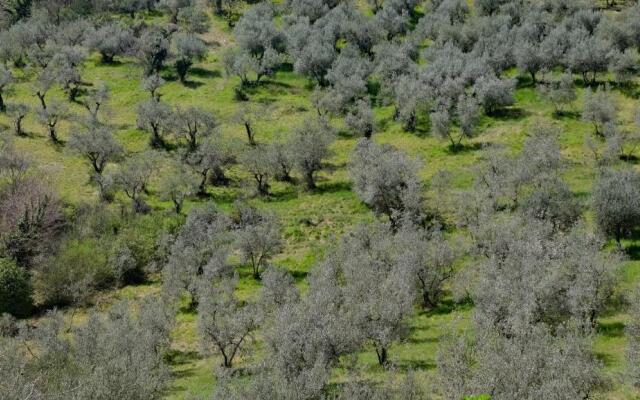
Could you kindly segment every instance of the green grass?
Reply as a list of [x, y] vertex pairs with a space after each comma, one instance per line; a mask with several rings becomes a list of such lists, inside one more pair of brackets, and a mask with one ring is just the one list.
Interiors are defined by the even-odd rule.
[[[452, 176], [450, 200], [457, 191], [467, 188], [473, 183], [473, 169], [482, 159], [482, 145], [501, 144], [514, 154], [523, 146], [528, 127], [538, 119], [548, 119], [562, 129], [560, 143], [569, 165], [564, 175], [571, 188], [581, 199], [588, 200], [595, 174], [595, 167], [583, 145], [584, 136], [591, 133], [591, 126], [575, 116], [553, 117], [553, 106], [542, 101], [526, 82], [516, 92], [517, 103], [504, 118], [483, 117], [480, 134], [469, 142], [468, 150], [452, 153], [444, 142], [433, 137], [427, 132], [421, 135], [406, 133], [392, 118], [392, 107], [379, 107], [375, 111], [381, 130], [374, 138], [378, 143], [390, 143], [423, 161], [421, 176], [427, 188], [432, 177], [442, 169]], [[341, 234], [359, 222], [373, 220], [373, 215], [351, 191], [347, 166], [349, 154], [356, 143], [356, 138], [341, 135], [333, 145], [329, 168], [320, 174], [318, 189], [308, 193], [297, 187], [279, 183], [273, 184], [273, 195], [267, 199], [247, 199], [254, 204], [277, 213], [283, 221], [284, 251], [273, 261], [292, 272], [300, 285], [304, 287], [304, 276]], [[214, 112], [221, 122], [221, 132], [241, 145], [245, 143], [244, 131], [233, 119], [241, 104], [234, 100], [234, 88], [240, 83], [237, 78], [224, 76], [220, 61], [220, 51], [233, 41], [225, 22], [214, 18], [214, 27], [204, 38], [213, 46], [209, 55], [190, 75], [188, 86], [180, 85], [169, 69], [163, 73], [169, 81], [161, 90], [165, 102], [183, 107], [194, 105]], [[391, 347], [390, 356], [397, 368], [390, 372], [379, 369], [372, 349], [365, 348], [357, 356], [357, 362], [368, 379], [381, 380], [390, 373], [401, 375], [412, 369], [427, 387], [434, 384], [438, 343], [440, 337], [449, 329], [462, 329], [470, 324], [471, 306], [447, 303], [434, 313], [417, 312], [411, 321], [411, 336], [406, 340]], [[136, 105], [148, 96], [140, 87], [141, 68], [130, 58], [113, 65], [100, 65], [98, 55], [92, 55], [82, 72], [85, 82], [108, 82], [112, 95], [107, 112], [109, 122], [117, 128], [117, 137], [131, 155], [148, 149], [148, 135], [135, 127]], [[16, 146], [35, 160], [40, 174], [59, 192], [63, 200], [72, 207], [84, 202], [96, 202], [97, 191], [89, 182], [89, 165], [81, 158], [70, 153], [66, 148], [52, 145], [32, 114], [26, 121], [27, 136], [15, 138]], [[258, 141], [267, 142], [280, 135], [286, 135], [296, 126], [315, 113], [309, 100], [311, 89], [307, 80], [291, 72], [281, 71], [262, 85], [246, 90], [252, 102], [269, 105], [270, 116], [256, 123]], [[183, 399], [210, 393], [215, 383], [213, 372], [220, 359], [216, 356], [200, 354], [195, 314], [180, 312], [169, 359], [176, 378], [166, 396], [170, 399]], [[595, 349], [613, 383], [603, 397], [613, 399], [630, 398], [639, 394], [620, 383], [624, 362], [624, 325], [629, 317], [621, 307], [611, 309], [601, 320]], [[246, 172], [235, 166], [228, 175], [234, 180], [230, 187], [210, 189], [211, 200], [224, 210], [229, 210], [234, 200], [248, 197], [245, 185]], [[95, 301], [97, 308], [107, 307], [117, 298], [135, 299], [158, 290], [160, 283], [156, 280], [147, 285], [131, 287], [99, 295]], [[619, 293], [626, 293], [640, 281], [640, 261], [635, 257], [625, 263], [620, 272]], [[622, 127], [629, 130], [637, 100], [616, 90]], [[22, 76], [8, 100], [36, 105], [29, 76]], [[246, 367], [262, 353], [261, 344], [259, 334], [238, 360], [238, 368]], [[238, 289], [246, 296], [254, 296], [260, 285], [250, 278], [247, 267], [239, 267], [243, 278]], [[149, 200], [160, 220], [171, 214], [170, 204], [152, 196]], [[337, 368], [332, 377], [332, 383], [342, 383], [348, 376], [345, 369]], [[454, 220], [455, 204], [438, 204], [449, 220]], [[62, 141], [67, 140], [74, 125], [65, 121], [60, 128]], [[11, 128], [10, 119], [0, 114], [0, 130]], [[82, 321], [88, 311], [84, 309], [74, 314], [74, 321]], [[186, 205], [186, 210], [203, 201], [190, 199]], [[48, 97], [64, 99], [63, 93], [56, 90]], [[77, 104], [70, 106], [79, 115], [84, 110]], [[624, 247], [637, 246], [636, 242], [626, 241]], [[576, 111], [582, 108], [578, 100], [572, 107]], [[149, 187], [153, 194], [156, 176]], [[464, 268], [475, 268], [472, 260]]]

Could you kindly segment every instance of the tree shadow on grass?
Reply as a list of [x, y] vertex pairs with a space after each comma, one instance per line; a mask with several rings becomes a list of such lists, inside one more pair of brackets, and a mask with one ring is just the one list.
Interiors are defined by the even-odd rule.
[[332, 182], [320, 184], [314, 191], [314, 193], [319, 194], [328, 194], [349, 191], [351, 191], [352, 185], [350, 182], [344, 181], [340, 181], [336, 182]]
[[165, 356], [165, 360], [169, 365], [174, 366], [186, 365], [202, 359], [202, 356], [196, 351], [185, 351], [174, 349], [170, 349]]
[[470, 152], [481, 150], [485, 145], [481, 143], [462, 143], [456, 146], [448, 145], [447, 148], [447, 152], [452, 155], [469, 153]]
[[220, 71], [216, 70], [211, 70], [199, 67], [194, 67], [189, 70], [189, 74], [200, 78], [206, 78], [210, 79], [214, 78], [218, 78], [222, 77], [222, 75]]
[[571, 110], [569, 111], [563, 110], [559, 111], [554, 111], [552, 114], [553, 119], [558, 120], [578, 120], [581, 118], [581, 114], [579, 111]]
[[204, 83], [200, 81], [186, 80], [182, 83], [184, 87], [194, 90], [204, 85]]
[[473, 303], [471, 299], [467, 299], [462, 302], [456, 303], [450, 298], [448, 298], [443, 300], [434, 308], [427, 310], [423, 310], [421, 313], [429, 317], [434, 316], [448, 315], [456, 311], [468, 311], [473, 307]]
[[497, 120], [506, 121], [517, 121], [521, 120], [525, 118], [530, 114], [526, 111], [519, 107], [512, 107], [510, 108], [504, 108], [496, 110], [488, 114], [491, 117]]
[[597, 333], [611, 338], [616, 338], [623, 337], [625, 333], [625, 325], [621, 322], [616, 322], [604, 323], [600, 322], [597, 326]]

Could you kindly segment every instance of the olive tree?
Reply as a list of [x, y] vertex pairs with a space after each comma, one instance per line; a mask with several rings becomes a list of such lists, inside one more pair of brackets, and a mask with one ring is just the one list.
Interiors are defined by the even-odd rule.
[[598, 135], [602, 135], [604, 126], [609, 123], [615, 123], [617, 118], [617, 108], [608, 89], [606, 88], [598, 87], [598, 89], [594, 92], [587, 88], [584, 93], [582, 117], [584, 121], [589, 122], [594, 126], [595, 134]]
[[398, 229], [403, 218], [408, 217], [413, 221], [420, 222], [423, 213], [422, 206], [421, 184], [417, 175], [419, 164], [403, 153], [388, 145], [378, 145], [370, 141], [361, 139], [358, 143], [351, 157], [350, 174], [353, 180], [354, 190], [362, 200], [378, 214], [387, 216], [394, 229]]
[[174, 40], [176, 48], [176, 56], [175, 67], [179, 78], [182, 83], [186, 82], [187, 73], [195, 61], [198, 61], [204, 59], [207, 51], [206, 45], [203, 41], [192, 34], [186, 33], [180, 33], [175, 36]]
[[116, 161], [123, 155], [123, 148], [114, 137], [112, 130], [107, 126], [100, 124], [91, 124], [88, 126], [84, 126], [77, 129], [71, 136], [68, 144], [70, 149], [86, 158], [91, 164], [94, 173], [101, 176], [108, 162]]
[[7, 113], [11, 118], [13, 123], [14, 133], [19, 136], [24, 135], [23, 122], [31, 109], [26, 105], [21, 103], [16, 103], [14, 104], [9, 104], [7, 107]]
[[640, 224], [640, 215], [638, 201], [640, 193], [640, 175], [631, 170], [625, 170], [615, 171], [611, 170], [602, 172], [596, 181], [593, 192], [593, 209], [596, 215], [596, 221], [601, 231], [608, 236], [613, 236], [619, 247], [622, 238], [630, 234], [632, 230]]
[[213, 114], [197, 107], [189, 107], [184, 109], [179, 108], [175, 111], [173, 116], [175, 125], [176, 132], [180, 137], [184, 137], [187, 141], [187, 148], [189, 152], [196, 151], [200, 144], [200, 141], [212, 134], [218, 125], [217, 120]]
[[116, 56], [123, 56], [131, 53], [135, 45], [135, 38], [131, 30], [116, 23], [109, 23], [87, 34], [87, 38], [85, 43], [87, 47], [100, 53], [103, 63], [111, 64]]
[[65, 104], [58, 102], [52, 102], [45, 108], [38, 108], [37, 113], [38, 121], [44, 126], [47, 131], [51, 141], [56, 144], [60, 142], [57, 133], [57, 127], [60, 121], [68, 115], [68, 109]]
[[161, 199], [172, 202], [176, 215], [182, 212], [183, 205], [186, 198], [196, 193], [198, 185], [198, 180], [194, 173], [186, 167], [183, 163], [177, 162], [173, 162], [171, 166], [170, 170], [161, 177], [158, 190]]
[[311, 190], [316, 188], [316, 173], [323, 168], [323, 161], [329, 156], [330, 152], [329, 147], [334, 139], [334, 132], [332, 127], [324, 120], [311, 120], [296, 128], [288, 141], [288, 145], [292, 160], [298, 170], [302, 175], [307, 189]]
[[262, 270], [266, 267], [269, 260], [281, 250], [283, 246], [283, 242], [281, 238], [281, 225], [276, 215], [269, 213], [262, 212], [250, 206], [240, 206], [237, 212], [236, 233], [236, 245], [240, 252], [243, 262], [248, 262], [252, 269], [254, 279], [260, 279]]
[[6, 93], [14, 82], [15, 80], [13, 76], [9, 70], [3, 65], [0, 68], [0, 112], [6, 112], [6, 106], [3, 94], [7, 94]]
[[190, 209], [185, 222], [170, 245], [168, 261], [163, 270], [163, 291], [172, 299], [178, 301], [185, 292], [189, 294], [192, 308], [199, 304], [200, 288], [202, 284], [211, 285], [213, 279], [228, 275], [229, 269], [227, 262], [230, 243], [232, 239], [229, 234], [230, 222], [228, 218], [211, 205]]
[[157, 148], [165, 147], [165, 134], [169, 132], [174, 122], [174, 114], [169, 105], [152, 99], [144, 102], [138, 105], [137, 116], [137, 125], [139, 129], [143, 129], [151, 133], [150, 143], [152, 147]]
[[201, 337], [201, 343], [205, 349], [215, 349], [222, 357], [222, 367], [231, 368], [235, 358], [242, 347], [250, 337], [251, 332], [257, 328], [259, 317], [257, 313], [257, 308], [250, 304], [244, 304], [239, 300], [234, 292], [237, 285], [237, 279], [225, 279], [218, 282], [203, 282], [199, 290], [198, 319], [198, 326]]
[[131, 201], [134, 213], [145, 213], [149, 211], [149, 207], [144, 200], [145, 193], [147, 189], [148, 182], [156, 167], [156, 157], [154, 153], [149, 152], [133, 156], [126, 159], [117, 172], [114, 177], [115, 183]]

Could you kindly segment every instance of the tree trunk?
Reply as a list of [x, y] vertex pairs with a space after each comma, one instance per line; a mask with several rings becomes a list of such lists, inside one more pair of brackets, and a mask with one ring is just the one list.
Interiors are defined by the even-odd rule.
[[246, 132], [248, 139], [249, 144], [254, 147], [256, 146], [255, 138], [254, 137], [254, 133], [252, 129], [251, 124], [247, 122], [244, 123], [244, 124]]
[[388, 361], [388, 357], [387, 350], [385, 347], [379, 347], [381, 348], [376, 347], [376, 352], [378, 360], [380, 366], [384, 366], [386, 365]]
[[1, 91], [0, 93], [0, 112], [5, 112], [6, 110], [6, 105], [5, 105], [3, 97]]
[[312, 171], [307, 171], [304, 176], [305, 180], [305, 183], [308, 190], [313, 190], [317, 187], [313, 176], [314, 172]]

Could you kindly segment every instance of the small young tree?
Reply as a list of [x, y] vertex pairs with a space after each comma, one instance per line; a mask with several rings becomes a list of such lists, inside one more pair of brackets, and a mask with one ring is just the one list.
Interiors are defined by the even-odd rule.
[[26, 117], [30, 110], [28, 106], [24, 104], [19, 103], [15, 104], [9, 104], [7, 107], [7, 114], [11, 117], [13, 122], [14, 132], [16, 135], [21, 136], [24, 134], [23, 125], [23, 121]]
[[146, 130], [151, 133], [150, 143], [153, 148], [161, 148], [165, 146], [164, 134], [171, 130], [170, 129], [174, 121], [173, 120], [174, 115], [169, 105], [155, 100], [148, 100], [138, 105], [137, 115], [137, 125], [139, 129]]
[[79, 94], [82, 84], [81, 69], [86, 57], [85, 52], [80, 48], [67, 46], [60, 49], [54, 56], [51, 61], [50, 65], [55, 74], [56, 80], [62, 87], [66, 93], [69, 101], [74, 102]]
[[190, 107], [185, 109], [177, 109], [174, 113], [175, 126], [177, 135], [187, 139], [187, 148], [189, 152], [196, 151], [200, 144], [200, 141], [212, 134], [218, 125], [218, 123], [214, 115], [200, 108], [194, 107]]
[[90, 124], [90, 125], [80, 128], [71, 135], [69, 142], [69, 148], [86, 158], [90, 162], [94, 172], [98, 175], [102, 174], [108, 162], [112, 162], [117, 160], [123, 155], [123, 148], [116, 140], [111, 129], [105, 125], [97, 124]]
[[249, 146], [257, 146], [255, 125], [257, 121], [264, 119], [269, 114], [269, 110], [266, 107], [248, 104], [240, 107], [234, 117], [234, 121], [242, 125], [245, 131]]
[[161, 199], [173, 202], [172, 203], [176, 214], [180, 214], [182, 211], [183, 205], [186, 198], [196, 193], [198, 185], [197, 177], [181, 163], [175, 161], [171, 166], [170, 170], [162, 176], [158, 189]]
[[223, 169], [235, 161], [235, 153], [231, 145], [219, 136], [214, 134], [206, 138], [197, 151], [190, 153], [187, 157], [186, 161], [201, 177], [198, 192], [200, 196], [206, 195], [206, 187], [207, 183], [210, 178], [217, 184], [226, 184], [228, 180]]
[[268, 196], [270, 187], [269, 181], [272, 175], [273, 167], [267, 148], [263, 146], [256, 146], [246, 150], [241, 154], [239, 162], [247, 169], [255, 182], [256, 186], [256, 193], [261, 196]]
[[177, 20], [178, 25], [187, 32], [193, 34], [202, 34], [207, 32], [210, 26], [210, 22], [208, 14], [201, 7], [193, 6], [188, 6], [180, 9], [178, 13]]
[[98, 87], [87, 95], [82, 103], [84, 107], [89, 113], [89, 119], [90, 123], [99, 123], [99, 114], [101, 110], [104, 110], [110, 98], [110, 90], [108, 86], [102, 83], [96, 86]]
[[281, 238], [281, 224], [277, 217], [273, 214], [260, 212], [256, 209], [248, 206], [240, 206], [237, 212], [236, 244], [240, 251], [243, 262], [247, 262], [251, 265], [254, 279], [260, 279], [262, 270], [267, 266], [270, 259], [280, 251], [283, 246], [283, 242]]
[[177, 50], [175, 65], [178, 76], [182, 83], [186, 82], [186, 77], [189, 70], [195, 61], [198, 61], [204, 59], [207, 49], [205, 44], [203, 41], [192, 34], [177, 34], [175, 37], [176, 52]]
[[37, 116], [39, 121], [47, 130], [50, 140], [55, 144], [60, 143], [57, 133], [57, 127], [59, 122], [68, 115], [68, 109], [65, 104], [58, 102], [49, 103], [46, 108], [39, 108], [37, 111]]
[[162, 95], [157, 91], [165, 84], [165, 80], [159, 75], [157, 74], [153, 74], [144, 78], [142, 84], [143, 89], [149, 92], [151, 99], [158, 102], [160, 101]]
[[257, 328], [259, 318], [256, 308], [249, 304], [243, 304], [236, 296], [234, 292], [237, 285], [237, 279], [226, 279], [219, 282], [204, 282], [199, 291], [200, 302], [198, 306], [198, 326], [201, 336], [201, 343], [205, 349], [215, 349], [222, 357], [222, 367], [231, 368], [236, 356], [250, 336], [251, 332]]
[[325, 120], [311, 120], [295, 129], [288, 143], [292, 159], [300, 173], [302, 174], [307, 189], [312, 190], [316, 188], [316, 181], [315, 174], [323, 168], [323, 161], [330, 153], [329, 146], [333, 141], [335, 136], [332, 128]]
[[156, 166], [155, 154], [151, 153], [143, 153], [127, 159], [116, 174], [114, 178], [116, 184], [132, 202], [132, 208], [135, 213], [144, 213], [149, 211], [149, 206], [144, 202], [144, 197], [148, 182], [152, 174], [155, 170]]
[[267, 151], [273, 171], [273, 176], [276, 180], [284, 182], [293, 182], [293, 179], [291, 175], [294, 165], [288, 148], [286, 142], [285, 142], [279, 140], [272, 143], [267, 147]]

